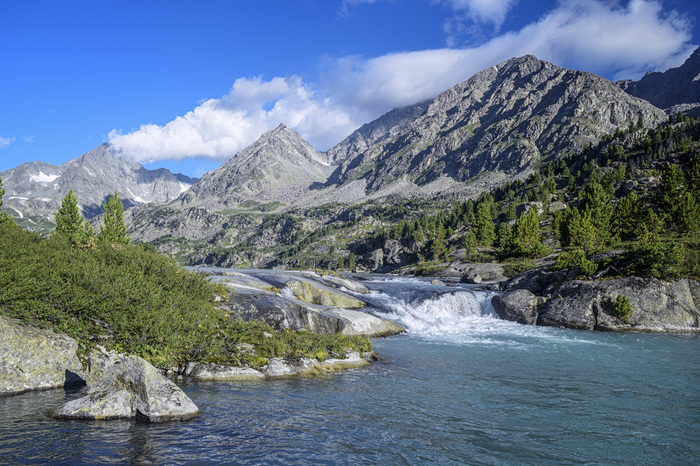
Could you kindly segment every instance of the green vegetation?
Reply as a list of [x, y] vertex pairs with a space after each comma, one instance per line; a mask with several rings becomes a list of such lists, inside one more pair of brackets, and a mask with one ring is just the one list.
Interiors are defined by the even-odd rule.
[[632, 307], [629, 298], [625, 295], [617, 295], [615, 301], [610, 302], [608, 306], [610, 314], [628, 324], [630, 323], [629, 318], [632, 311]]
[[[129, 245], [119, 236], [107, 236], [110, 231], [120, 231], [118, 218], [108, 227], [103, 227], [104, 237], [96, 242], [91, 235], [86, 243], [84, 220], [77, 212], [77, 202], [71, 190], [57, 215], [57, 231], [49, 237], [23, 230], [11, 220], [0, 222], [0, 314], [19, 319], [28, 324], [51, 329], [74, 336], [83, 352], [97, 344], [143, 357], [161, 368], [173, 367], [188, 361], [205, 361], [260, 366], [270, 357], [292, 358], [342, 356], [346, 349], [365, 351], [372, 349], [368, 338], [337, 335], [316, 335], [306, 332], [275, 332], [270, 326], [254, 322], [232, 321], [228, 315], [215, 307], [216, 297], [228, 293], [224, 287], [210, 283], [203, 275], [182, 269], [173, 259], [157, 254], [150, 245]], [[254, 351], [241, 349], [240, 342], [254, 345]]]
[[129, 244], [130, 240], [126, 234], [126, 229], [123, 218], [124, 209], [122, 201], [117, 191], [102, 205], [105, 212], [104, 217], [105, 224], [101, 229], [99, 236], [99, 240], [116, 245], [124, 245]]

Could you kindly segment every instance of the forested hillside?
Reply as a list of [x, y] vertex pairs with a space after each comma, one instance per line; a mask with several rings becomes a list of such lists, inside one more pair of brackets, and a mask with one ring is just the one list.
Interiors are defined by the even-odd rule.
[[592, 274], [597, 268], [610, 265], [605, 260], [589, 261], [610, 250], [627, 251], [619, 273], [641, 273], [669, 277], [687, 273], [700, 276], [697, 263], [700, 186], [700, 122], [678, 114], [656, 129], [645, 128], [641, 121], [631, 122], [627, 128], [605, 137], [600, 143], [557, 161], [542, 160], [526, 179], [513, 181], [476, 199], [459, 202], [396, 199], [392, 202], [370, 202], [353, 206], [338, 204], [256, 217], [242, 213], [217, 238], [218, 250], [200, 254], [196, 242], [182, 245], [181, 258], [189, 263], [246, 266], [318, 267], [345, 270], [387, 271], [410, 265], [423, 268], [453, 260], [512, 263], [515, 270], [528, 266], [529, 261], [563, 250], [559, 266], [575, 265]]

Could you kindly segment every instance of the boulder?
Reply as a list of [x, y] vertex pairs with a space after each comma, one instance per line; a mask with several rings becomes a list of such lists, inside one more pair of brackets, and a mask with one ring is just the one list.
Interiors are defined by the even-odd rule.
[[0, 316], [0, 395], [11, 395], [28, 391], [55, 388], [77, 383], [84, 383], [85, 372], [77, 354], [78, 348], [77, 342], [66, 335], [58, 334], [52, 331], [22, 325], [17, 320]]
[[344, 321], [344, 325], [340, 333], [347, 335], [363, 335], [371, 337], [377, 337], [393, 335], [403, 333], [405, 330], [402, 325], [396, 322], [378, 317], [368, 313], [349, 309], [333, 308], [323, 312], [324, 315], [336, 317]]
[[525, 289], [539, 296], [551, 295], [552, 291], [567, 280], [575, 278], [575, 271], [563, 270], [557, 272], [551, 271], [551, 265], [543, 265], [525, 271], [517, 275], [503, 284], [502, 285], [505, 290]]
[[314, 283], [306, 280], [293, 280], [286, 283], [287, 287], [291, 290], [298, 299], [307, 303], [313, 304], [333, 306], [354, 309], [366, 307], [366, 303], [350, 295], [318, 283]]
[[112, 352], [92, 351], [89, 357], [89, 371], [87, 375], [88, 392], [86, 396], [70, 401], [53, 412], [53, 417], [61, 419], [81, 419], [96, 420], [119, 419], [135, 419], [148, 422], [160, 422], [172, 420], [185, 420], [199, 415], [200, 411], [176, 384], [162, 375], [158, 370], [145, 360], [136, 356], [123, 355]]
[[255, 369], [248, 367], [237, 367], [211, 363], [192, 362], [187, 364], [181, 374], [199, 380], [254, 380], [261, 379], [265, 377], [263, 373]]
[[491, 302], [495, 311], [501, 319], [507, 320], [529, 325], [533, 325], [537, 322], [538, 310], [537, 312], [538, 298], [534, 294], [527, 290], [515, 290], [505, 292], [501, 294], [493, 296]]
[[266, 323], [278, 331], [289, 329], [297, 331], [304, 330], [319, 334], [337, 333], [341, 331], [344, 324], [341, 320], [335, 317], [325, 315], [300, 304], [291, 299], [276, 295], [263, 293], [259, 294], [234, 295], [230, 297], [228, 301], [222, 303], [218, 306], [227, 310], [233, 319], [254, 320]]
[[[667, 332], [700, 332], [700, 284], [695, 280], [687, 278], [668, 282], [649, 277], [630, 276], [623, 278], [589, 282], [579, 281], [567, 282], [555, 289], [551, 299], [539, 307], [538, 325], [548, 325], [578, 328], [606, 330], [633, 330]], [[612, 314], [612, 304], [618, 295], [627, 296], [633, 309], [626, 322]]]
[[476, 284], [501, 282], [507, 279], [504, 274], [503, 264], [479, 263], [474, 264], [464, 264], [461, 270], [461, 281], [465, 283]]

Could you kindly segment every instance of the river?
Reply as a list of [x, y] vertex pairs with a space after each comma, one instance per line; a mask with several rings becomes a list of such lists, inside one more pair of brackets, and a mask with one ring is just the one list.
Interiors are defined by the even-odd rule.
[[178, 382], [203, 412], [203, 416], [187, 422], [150, 425], [123, 421], [95, 422], [55, 421], [46, 412], [75, 394], [60, 389], [0, 398], [0, 463], [5, 464], [421, 464], [700, 464], [700, 340], [699, 336], [632, 333], [607, 333], [527, 326], [497, 320], [490, 306], [490, 294], [462, 288], [448, 293], [439, 292], [435, 286], [419, 280], [378, 278], [365, 282], [373, 291], [370, 299], [409, 329], [407, 334], [374, 341], [374, 347], [388, 362], [322, 377], [251, 382]]

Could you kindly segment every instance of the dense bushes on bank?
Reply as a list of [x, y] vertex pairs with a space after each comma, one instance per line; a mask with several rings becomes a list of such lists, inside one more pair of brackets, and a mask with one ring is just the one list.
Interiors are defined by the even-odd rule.
[[[341, 348], [367, 350], [371, 348], [368, 338], [304, 334], [285, 335], [259, 323], [233, 322], [220, 310], [215, 307], [216, 296], [226, 293], [222, 288], [207, 281], [202, 275], [182, 269], [175, 261], [151, 251], [140, 245], [114, 245], [103, 240], [80, 247], [72, 245], [68, 238], [58, 235], [46, 238], [24, 230], [10, 222], [0, 222], [0, 313], [20, 319], [28, 324], [51, 328], [76, 338], [83, 349], [99, 344], [144, 357], [159, 367], [170, 367], [187, 361], [215, 359], [221, 362], [261, 365], [266, 357], [294, 357], [339, 354]], [[256, 352], [240, 353], [238, 343], [250, 343], [256, 346]]]

